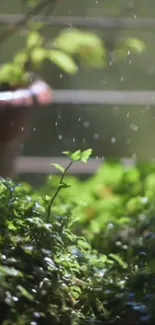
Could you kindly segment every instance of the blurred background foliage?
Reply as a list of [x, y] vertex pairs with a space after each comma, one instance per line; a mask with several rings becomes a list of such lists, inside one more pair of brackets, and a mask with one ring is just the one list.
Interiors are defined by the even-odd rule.
[[[155, 116], [154, 107], [113, 106], [51, 105], [48, 109], [38, 109], [33, 112], [33, 116], [31, 128], [31, 134], [24, 146], [23, 151], [23, 155], [44, 156], [49, 156], [60, 155], [63, 150], [75, 150], [79, 148], [84, 149], [89, 147], [93, 148], [94, 156], [107, 157], [137, 156], [139, 158], [149, 159], [155, 156], [154, 138], [155, 134], [154, 121]], [[154, 30], [146, 30], [142, 29], [132, 30], [111, 29], [101, 30], [93, 30], [104, 40], [108, 56], [107, 65], [99, 69], [88, 69], [82, 66], [76, 76], [69, 76], [56, 67], [46, 64], [41, 74], [50, 84], [55, 89], [81, 89], [104, 90], [154, 90], [155, 78], [155, 58]], [[53, 11], [52, 1], [42, 15], [66, 16], [101, 17], [146, 18], [154, 18], [155, 14], [155, 2], [152, 0], [147, 1], [143, 0], [114, 0], [116, 1], [108, 0], [82, 0], [76, 1], [66, 0], [57, 2]], [[1, 43], [0, 50], [0, 54], [2, 63], [11, 59], [13, 54], [24, 44], [24, 30], [16, 34], [5, 42]], [[7, 0], [0, 3], [0, 10], [1, 14], [16, 14], [25, 12], [25, 1], [19, 0], [11, 1]], [[136, 54], [133, 48], [125, 57], [122, 49], [122, 45], [129, 44], [131, 39], [135, 39], [140, 42], [135, 44], [139, 49]], [[44, 27], [45, 36], [51, 40], [59, 33], [60, 29], [49, 26]], [[0, 26], [0, 32], [2, 32], [4, 27]], [[143, 44], [145, 44], [145, 48], [143, 51]]]

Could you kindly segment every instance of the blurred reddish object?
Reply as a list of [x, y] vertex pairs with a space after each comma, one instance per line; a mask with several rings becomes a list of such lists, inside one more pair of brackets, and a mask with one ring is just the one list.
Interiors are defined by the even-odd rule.
[[20, 153], [21, 146], [29, 134], [30, 121], [31, 111], [34, 105], [44, 106], [50, 104], [52, 101], [52, 90], [44, 81], [38, 80], [33, 83], [28, 89], [21, 89], [9, 91], [1, 91], [0, 94], [0, 176], [5, 177], [14, 177], [14, 161]]

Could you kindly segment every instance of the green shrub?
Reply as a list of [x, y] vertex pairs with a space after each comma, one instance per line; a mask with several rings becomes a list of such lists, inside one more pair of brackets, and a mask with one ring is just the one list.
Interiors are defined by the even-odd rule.
[[[16, 184], [10, 180], [0, 180], [0, 284], [0, 323], [4, 325], [18, 324], [23, 325], [67, 325], [108, 324], [153, 324], [155, 320], [154, 306], [155, 298], [155, 255], [154, 250], [155, 234], [155, 201], [154, 197], [155, 181], [155, 166], [138, 166], [127, 169], [120, 164], [106, 163], [96, 175], [84, 182], [72, 177], [64, 177], [68, 167], [64, 169], [60, 166], [56, 165], [62, 174], [61, 179], [56, 176], [48, 178], [46, 186], [36, 191], [26, 184]], [[85, 152], [85, 157], [79, 150], [73, 157], [71, 153], [67, 153], [71, 159], [71, 165], [74, 161], [81, 160], [86, 161], [92, 152]]]

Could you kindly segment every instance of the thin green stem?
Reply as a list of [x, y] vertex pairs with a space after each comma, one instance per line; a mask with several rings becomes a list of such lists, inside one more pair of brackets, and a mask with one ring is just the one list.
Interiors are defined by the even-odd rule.
[[71, 161], [68, 166], [67, 166], [62, 174], [62, 176], [61, 176], [59, 184], [57, 189], [50, 202], [48, 207], [47, 216], [47, 224], [49, 221], [50, 217], [51, 207], [54, 201], [61, 189], [61, 184], [63, 184], [64, 176], [65, 178], [66, 173], [73, 163], [73, 161]]

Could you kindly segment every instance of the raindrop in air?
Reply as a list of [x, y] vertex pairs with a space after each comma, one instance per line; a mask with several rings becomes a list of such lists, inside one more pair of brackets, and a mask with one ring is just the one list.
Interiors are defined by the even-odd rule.
[[88, 121], [84, 121], [83, 126], [86, 128], [88, 128], [90, 124]]
[[135, 132], [138, 130], [138, 126], [134, 124], [130, 124], [130, 129]]
[[99, 138], [99, 134], [97, 133], [96, 132], [93, 136], [94, 139], [98, 139]]
[[112, 144], [116, 143], [116, 138], [114, 137], [111, 138], [111, 142]]

